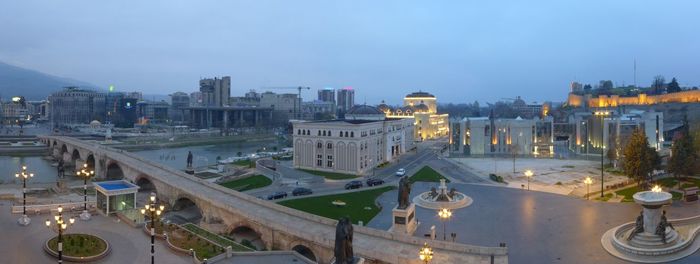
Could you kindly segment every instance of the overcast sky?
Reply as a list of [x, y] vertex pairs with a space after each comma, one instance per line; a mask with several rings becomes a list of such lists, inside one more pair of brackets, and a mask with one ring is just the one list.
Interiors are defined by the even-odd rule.
[[383, 100], [396, 105], [407, 92], [421, 89], [435, 94], [440, 102], [492, 101], [521, 95], [529, 102], [564, 101], [570, 81], [596, 83], [602, 79], [611, 79], [617, 84], [633, 84], [633, 61], [637, 60], [637, 84], [648, 85], [655, 75], [678, 78], [681, 85], [700, 86], [700, 1], [587, 0], [525, 1], [390, 1], [384, 0], [252, 1], [68, 1], [0, 0], [0, 61], [57, 75], [87, 81], [103, 87], [113, 84], [117, 90], [161, 94], [177, 91], [197, 91], [199, 78], [227, 75], [232, 77], [232, 95], [242, 95], [246, 90], [270, 86], [310, 86], [313, 90], [304, 95], [305, 100], [315, 96], [315, 89], [326, 87], [340, 88], [348, 86], [356, 88], [356, 102], [378, 103]]

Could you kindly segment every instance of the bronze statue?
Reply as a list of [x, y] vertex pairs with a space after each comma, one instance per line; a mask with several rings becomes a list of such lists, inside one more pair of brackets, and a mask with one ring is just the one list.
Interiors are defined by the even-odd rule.
[[669, 227], [674, 230], [675, 230], [671, 223], [668, 222], [666, 215], [666, 211], [664, 210], [659, 223], [655, 231], [655, 234], [661, 236], [663, 243], [665, 244], [667, 243], [666, 238], [666, 228]]
[[335, 242], [334, 255], [336, 264], [350, 264], [354, 263], [354, 255], [352, 246], [353, 232], [353, 227], [350, 219], [346, 217], [342, 217], [338, 222], [336, 228]]
[[187, 162], [187, 167], [190, 168], [192, 167], [193, 160], [193, 156], [191, 151], [188, 151]]
[[452, 198], [453, 198], [456, 192], [456, 189], [455, 188], [451, 188], [448, 194], [449, 197]]
[[438, 195], [437, 191], [435, 187], [431, 187], [430, 193], [430, 197], [433, 198], [437, 196]]
[[65, 174], [65, 170], [64, 163], [63, 159], [60, 159], [57, 166], [57, 176], [61, 178], [63, 178]]
[[631, 240], [636, 234], [644, 232], [644, 228], [643, 211], [640, 211], [640, 215], [636, 218], [635, 227], [632, 231], [632, 232], [627, 239], [627, 240]]
[[405, 209], [409, 206], [410, 202], [409, 200], [409, 196], [411, 189], [411, 184], [408, 178], [408, 177], [403, 176], [399, 182], [398, 201], [398, 209]]

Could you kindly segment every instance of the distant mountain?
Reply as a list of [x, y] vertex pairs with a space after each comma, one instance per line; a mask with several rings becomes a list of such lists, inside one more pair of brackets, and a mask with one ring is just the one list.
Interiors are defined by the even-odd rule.
[[53, 92], [58, 91], [67, 86], [78, 86], [82, 88], [101, 90], [95, 85], [81, 81], [55, 76], [32, 70], [26, 69], [0, 62], [0, 96], [3, 100], [7, 100], [13, 96], [23, 96], [28, 100], [41, 100], [45, 99]]

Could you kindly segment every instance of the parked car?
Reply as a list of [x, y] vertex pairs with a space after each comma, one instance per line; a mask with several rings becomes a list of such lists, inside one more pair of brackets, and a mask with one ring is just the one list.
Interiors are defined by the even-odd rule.
[[285, 198], [287, 197], [287, 193], [285, 192], [277, 192], [272, 194], [271, 194], [267, 196], [267, 200], [273, 200]]
[[363, 185], [364, 184], [360, 181], [355, 180], [355, 181], [348, 182], [345, 186], [345, 189], [349, 190], [350, 189], [354, 189], [361, 188]]
[[399, 168], [401, 169], [397, 170], [395, 175], [398, 176], [402, 177], [405, 176], [406, 172], [404, 168]]
[[384, 184], [384, 180], [375, 178], [371, 178], [366, 181], [367, 186], [373, 186], [380, 185]]
[[292, 195], [295, 196], [309, 195], [313, 193], [311, 189], [307, 188], [299, 187], [300, 188], [296, 188], [292, 191]]

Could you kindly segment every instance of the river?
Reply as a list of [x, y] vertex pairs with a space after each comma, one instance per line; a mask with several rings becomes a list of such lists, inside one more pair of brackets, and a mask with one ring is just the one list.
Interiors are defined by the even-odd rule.
[[[185, 169], [188, 150], [193, 152], [193, 165], [197, 167], [215, 163], [218, 155], [223, 159], [237, 155], [237, 152], [242, 152], [243, 155], [254, 153], [258, 150], [265, 148], [266, 151], [271, 151], [275, 147], [282, 148], [277, 141], [271, 141], [226, 143], [226, 144], [194, 146], [139, 151], [135, 151], [136, 154], [143, 157], [177, 169]], [[22, 157], [6, 156], [0, 156], [0, 184], [15, 183], [21, 183], [21, 181], [15, 178], [14, 174], [20, 171], [22, 164], [26, 164], [29, 172], [35, 173], [34, 177], [28, 180], [28, 185], [35, 183], [49, 183], [56, 182], [56, 168], [51, 166], [51, 163], [39, 156], [26, 156]]]

